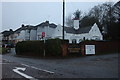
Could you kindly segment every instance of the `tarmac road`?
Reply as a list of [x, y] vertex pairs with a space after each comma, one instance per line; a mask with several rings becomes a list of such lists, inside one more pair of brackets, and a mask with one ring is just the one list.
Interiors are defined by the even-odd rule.
[[26, 64], [21, 64], [14, 62], [9, 61], [5, 59], [2, 59], [2, 79], [6, 79], [4, 80], [9, 79], [7, 80], [15, 78], [17, 79], [18, 78], [22, 80], [26, 79], [24, 80], [28, 79], [35, 80], [39, 80], [41, 78], [55, 78], [61, 75], [54, 74], [54, 72], [49, 71], [38, 68], [32, 66], [24, 65]]
[[[22, 77], [19, 75], [12, 71], [17, 65], [17, 67], [21, 67], [26, 68], [26, 70], [22, 72], [33, 77], [38, 78], [118, 78], [118, 56], [117, 52], [116, 54], [98, 55], [94, 56], [78, 57], [62, 59], [46, 59], [23, 57], [17, 57], [12, 53], [8, 53], [10, 54], [3, 55], [3, 60], [10, 61], [10, 63], [8, 64], [3, 64], [3, 68], [2, 74], [3, 72], [3, 77], [13, 78], [19, 77], [17, 78]], [[5, 75], [8, 70], [10, 70], [9, 73], [11, 75]], [[51, 72], [53, 73], [48, 73]], [[13, 74], [15, 75], [12, 75]]]

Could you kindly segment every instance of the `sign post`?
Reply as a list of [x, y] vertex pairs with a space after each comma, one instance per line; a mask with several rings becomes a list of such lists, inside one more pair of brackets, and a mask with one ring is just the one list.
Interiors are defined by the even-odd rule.
[[[42, 38], [44, 38], [44, 45], [45, 43], [45, 32], [42, 32]], [[44, 53], [43, 54], [45, 58], [45, 47], [44, 49]]]

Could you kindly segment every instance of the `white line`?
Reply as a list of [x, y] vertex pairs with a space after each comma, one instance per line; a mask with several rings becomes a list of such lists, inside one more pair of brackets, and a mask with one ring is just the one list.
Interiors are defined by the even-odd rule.
[[39, 80], [34, 78], [35, 77], [29, 76], [28, 75], [21, 72], [19, 70], [25, 71], [26, 69], [27, 68], [15, 67], [17, 69], [13, 69], [13, 71], [22, 76], [29, 79], [30, 80]]
[[46, 72], [53, 74], [54, 72], [42, 69], [32, 66], [31, 66], [24, 64], [20, 64], [23, 65], [27, 67], [30, 67], [34, 69], [40, 70]]
[[46, 72], [53, 74], [54, 72], [42, 69], [34, 67], [35, 66], [32, 66], [30, 67], [36, 69]]
[[24, 64], [20, 64], [27, 67], [29, 67], [31, 66]]
[[[46, 72], [53, 74], [54, 72], [42, 69], [32, 66], [31, 66], [24, 64], [20, 64], [26, 66], [26, 67], [30, 67], [34, 69], [40, 70]], [[9, 62], [12, 62], [8, 60], [6, 60], [8, 59], [2, 59]]]
[[4, 59], [2, 59], [8, 62], [12, 62], [10, 60]]
[[8, 63], [0, 63], [1, 64], [10, 64]]
[[[34, 78], [32, 77], [27, 75], [19, 71], [20, 70], [22, 70], [22, 68], [21, 69], [17, 68], [15, 69], [13, 69], [13, 71], [22, 76], [26, 78]], [[26, 68], [23, 68], [24, 70], [22, 71], [25, 71]]]

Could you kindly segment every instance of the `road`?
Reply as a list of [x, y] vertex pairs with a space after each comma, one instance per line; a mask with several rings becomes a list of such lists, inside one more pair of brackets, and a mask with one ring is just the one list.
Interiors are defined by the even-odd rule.
[[[82, 57], [78, 57], [59, 59], [38, 58], [22, 57], [15, 56], [14, 52], [11, 53], [7, 54], [6, 54], [2, 56], [2, 62], [3, 60], [2, 67], [2, 77], [5, 78], [25, 78], [25, 76], [19, 74], [13, 71], [13, 69], [16, 70], [16, 69], [20, 72], [30, 77], [32, 77], [36, 79], [43, 78], [118, 78], [118, 55], [117, 53], [115, 54], [100, 55], [88, 56]], [[22, 70], [24, 68], [26, 70]], [[22, 69], [18, 69], [21, 68], [22, 68]]]

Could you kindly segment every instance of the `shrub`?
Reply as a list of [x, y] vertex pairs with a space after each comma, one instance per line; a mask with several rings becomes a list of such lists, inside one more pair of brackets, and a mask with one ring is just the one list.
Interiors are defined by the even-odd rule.
[[23, 42], [18, 42], [16, 45], [16, 54], [19, 55], [33, 55], [40, 56], [38, 55], [42, 56], [43, 54], [44, 45], [43, 41], [21, 41]]
[[0, 54], [2, 54], [9, 53], [10, 49], [11, 48], [6, 48], [0, 47]]
[[61, 42], [60, 39], [49, 39], [51, 40], [47, 40], [45, 44], [46, 46], [45, 47], [46, 55], [49, 56], [58, 56], [59, 55], [60, 56], [62, 52], [61, 46]]
[[44, 56], [44, 49], [45, 51], [45, 56], [61, 56], [62, 54], [62, 46], [60, 45], [68, 43], [68, 40], [62, 41], [64, 40], [56, 39], [48, 39], [50, 40], [46, 40], [44, 44], [44, 41], [26, 41], [18, 42], [16, 45], [16, 54], [19, 55], [23, 55], [38, 56]]

